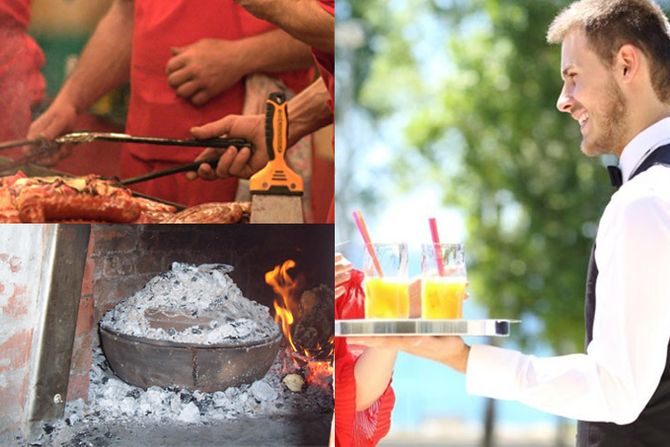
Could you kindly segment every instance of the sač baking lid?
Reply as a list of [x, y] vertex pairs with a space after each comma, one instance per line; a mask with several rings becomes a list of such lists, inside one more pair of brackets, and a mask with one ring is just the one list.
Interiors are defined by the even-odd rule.
[[282, 337], [280, 333], [261, 341], [251, 342], [233, 342], [222, 344], [205, 345], [148, 339], [120, 333], [100, 326], [100, 338], [103, 351], [114, 372], [127, 383], [144, 388], [155, 386], [167, 387], [175, 386], [208, 392], [221, 391], [229, 387], [235, 387], [261, 379], [267, 372], [273, 363], [281, 345]]

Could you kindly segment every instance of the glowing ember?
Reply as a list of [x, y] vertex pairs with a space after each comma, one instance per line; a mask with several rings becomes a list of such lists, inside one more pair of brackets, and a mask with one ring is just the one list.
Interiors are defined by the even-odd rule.
[[[279, 325], [293, 352], [288, 356], [292, 361], [292, 368], [284, 367], [287, 372], [291, 369], [304, 369], [307, 383], [312, 384], [326, 388], [330, 386], [333, 371], [332, 364], [332, 355], [334, 347], [334, 338], [330, 337], [325, 347], [320, 344], [309, 349], [297, 343], [293, 335], [294, 328], [297, 323], [296, 316], [300, 316], [300, 304], [297, 294], [300, 282], [289, 275], [289, 271], [296, 266], [296, 262], [290, 259], [265, 274], [265, 282], [271, 286], [278, 297], [273, 303], [276, 312], [275, 320]], [[327, 358], [330, 360], [314, 360], [317, 356], [321, 358]]]
[[306, 379], [307, 383], [311, 385], [313, 384], [328, 389], [332, 382], [333, 368], [330, 361], [311, 361], [308, 365], [308, 373]]

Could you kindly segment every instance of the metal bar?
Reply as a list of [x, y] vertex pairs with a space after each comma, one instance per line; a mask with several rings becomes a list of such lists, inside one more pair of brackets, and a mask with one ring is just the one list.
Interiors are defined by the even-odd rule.
[[[53, 153], [58, 149], [59, 145], [52, 141], [41, 138], [34, 140], [24, 140], [4, 143], [5, 147], [0, 147], [0, 149], [4, 149], [17, 146], [11, 146], [20, 143], [25, 143], [29, 144], [37, 147], [29, 154], [9, 162], [0, 166], [0, 172], [6, 172], [26, 165], [32, 163]], [[21, 144], [22, 146], [27, 144]]]
[[435, 320], [415, 319], [393, 320], [335, 320], [335, 336], [386, 336], [405, 335], [409, 336], [418, 335], [450, 335], [473, 336], [509, 336], [511, 323], [518, 323], [518, 320], [491, 319], [473, 320]]
[[[80, 297], [90, 231], [90, 225], [56, 225], [50, 256], [44, 263], [46, 269], [43, 273], [42, 286], [47, 288], [45, 301], [38, 329], [35, 334], [38, 338], [36, 342], [37, 351], [34, 357], [33, 370], [31, 377], [31, 398], [29, 403], [28, 422], [35, 422], [62, 417], [65, 405]], [[43, 226], [47, 231], [49, 226]]]
[[130, 136], [121, 138], [117, 137], [104, 137], [96, 138], [105, 141], [112, 141], [130, 143], [158, 145], [172, 146], [203, 147], [226, 148], [234, 145], [237, 149], [241, 149], [245, 147], [251, 148], [252, 144], [246, 140], [242, 139], [228, 138], [217, 138], [198, 140], [187, 140], [171, 139], [152, 137], [140, 137]]
[[130, 178], [120, 181], [120, 184], [125, 186], [146, 181], [147, 181], [177, 173], [192, 171], [197, 171], [197, 170], [201, 164], [209, 164], [215, 170], [218, 163], [218, 158], [213, 158], [215, 159], [204, 160], [157, 171]]
[[89, 132], [83, 131], [66, 134], [55, 139], [55, 143], [60, 144], [77, 144], [91, 142], [96, 140], [114, 142], [145, 144], [171, 146], [204, 147], [227, 148], [234, 145], [237, 149], [247, 147], [253, 150], [253, 144], [247, 140], [240, 138], [228, 138], [192, 139], [187, 140], [157, 137], [133, 136], [127, 134], [119, 133]]
[[180, 211], [186, 208], [185, 205], [170, 201], [159, 198], [134, 191], [130, 191], [134, 197], [138, 197], [160, 203], [172, 206], [179, 211]]
[[8, 149], [13, 148], [25, 146], [39, 146], [43, 144], [45, 140], [41, 138], [37, 139], [26, 139], [9, 141], [0, 143], [0, 150]]
[[25, 156], [27, 157], [22, 157], [5, 164], [0, 164], [0, 173], [4, 173], [9, 171], [13, 171], [20, 167], [30, 164], [34, 161], [34, 157], [30, 156]]

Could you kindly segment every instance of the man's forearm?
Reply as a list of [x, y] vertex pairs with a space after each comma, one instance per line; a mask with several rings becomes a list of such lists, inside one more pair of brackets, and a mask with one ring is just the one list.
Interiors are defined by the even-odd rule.
[[321, 7], [317, 0], [255, 0], [251, 1], [235, 0], [257, 17], [270, 22], [276, 25], [301, 41], [316, 49], [329, 53], [334, 53], [334, 17]]
[[288, 133], [289, 147], [297, 142], [303, 137], [329, 124], [333, 121], [333, 116], [327, 104], [330, 97], [327, 89], [322, 79], [317, 79], [316, 81], [288, 102], [288, 108], [289, 126]]
[[283, 13], [276, 14], [273, 18], [276, 24], [293, 36], [302, 41], [319, 50], [329, 53], [334, 53], [334, 17], [322, 8], [316, 0], [285, 0], [283, 3], [287, 6]]
[[245, 74], [260, 72], [277, 72], [307, 68], [314, 64], [309, 46], [299, 41], [280, 29], [277, 29], [236, 41], [244, 69]]
[[129, 77], [133, 22], [133, 0], [116, 0], [101, 20], [86, 46], [72, 74], [67, 80], [56, 98], [55, 102], [63, 101], [68, 103], [80, 112], [87, 108], [108, 91], [126, 81]]

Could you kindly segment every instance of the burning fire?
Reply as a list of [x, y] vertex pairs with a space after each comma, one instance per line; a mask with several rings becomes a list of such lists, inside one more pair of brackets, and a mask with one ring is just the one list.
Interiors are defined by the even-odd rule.
[[316, 345], [312, 350], [299, 345], [294, 338], [293, 329], [296, 322], [296, 316], [300, 315], [299, 300], [297, 293], [300, 283], [289, 275], [288, 271], [296, 266], [295, 260], [288, 259], [281, 265], [276, 266], [273, 270], [265, 273], [265, 282], [272, 287], [278, 297], [273, 304], [276, 312], [275, 320], [279, 325], [292, 350], [291, 357], [295, 367], [306, 368], [306, 381], [311, 384], [315, 384], [326, 387], [333, 373], [332, 362], [329, 360], [321, 361], [314, 359], [318, 356], [325, 354], [332, 359], [333, 347], [333, 338], [329, 338], [327, 346]]
[[265, 280], [281, 298], [281, 302], [276, 298], [273, 304], [276, 312], [275, 321], [281, 324], [281, 328], [283, 333], [290, 344], [293, 351], [297, 352], [298, 350], [293, 340], [291, 327], [294, 322], [294, 314], [297, 313], [296, 304], [296, 300], [293, 299], [294, 293], [298, 286], [298, 282], [293, 280], [288, 273], [288, 270], [293, 268], [296, 264], [294, 260], [289, 259], [280, 266], [276, 266], [273, 270], [265, 274]]

